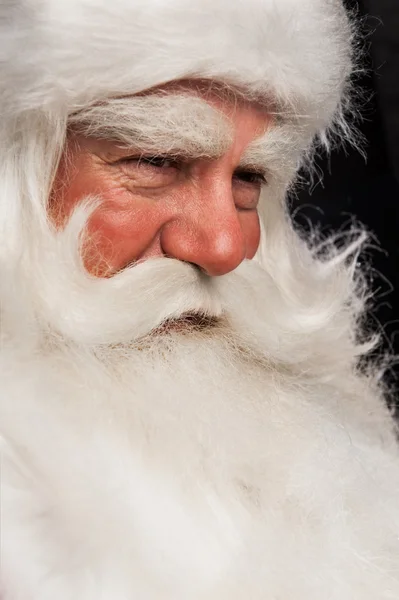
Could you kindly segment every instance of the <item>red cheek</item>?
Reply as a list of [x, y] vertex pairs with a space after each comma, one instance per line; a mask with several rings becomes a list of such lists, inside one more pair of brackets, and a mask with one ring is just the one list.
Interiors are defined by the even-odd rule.
[[122, 209], [107, 201], [105, 205], [99, 208], [89, 220], [87, 231], [87, 240], [84, 246], [84, 264], [89, 272], [98, 276], [106, 276], [116, 272], [135, 260], [142, 255], [157, 235], [162, 225], [162, 218], [150, 207], [142, 206], [126, 209]]

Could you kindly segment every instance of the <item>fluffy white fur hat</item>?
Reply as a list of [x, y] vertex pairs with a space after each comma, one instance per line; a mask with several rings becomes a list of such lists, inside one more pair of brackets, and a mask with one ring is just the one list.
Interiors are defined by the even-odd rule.
[[250, 96], [254, 94], [285, 108], [290, 113], [303, 118], [310, 134], [322, 132], [341, 117], [342, 101], [351, 69], [351, 28], [341, 0], [31, 0], [2, 0], [0, 8], [0, 106], [3, 120], [31, 110], [68, 113], [86, 104], [106, 97], [135, 93], [172, 80], [187, 78], [210, 78], [240, 87]]

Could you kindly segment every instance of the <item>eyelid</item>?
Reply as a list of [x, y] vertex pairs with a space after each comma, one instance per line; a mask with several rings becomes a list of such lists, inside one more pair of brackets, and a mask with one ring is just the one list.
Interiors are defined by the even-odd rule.
[[[142, 163], [146, 164], [155, 168], [178, 168], [181, 161], [175, 156], [159, 155], [150, 155], [138, 154], [140, 155], [125, 156], [117, 161], [121, 163], [126, 162], [137, 162], [138, 167]], [[166, 166], [162, 163], [168, 163], [168, 162], [172, 164]]]
[[[234, 171], [233, 177], [237, 179], [241, 179], [245, 183], [251, 184], [252, 183], [263, 185], [267, 184], [267, 180], [266, 173], [263, 171], [252, 168], [239, 167]], [[253, 177], [254, 181], [245, 181], [245, 177], [249, 178]]]

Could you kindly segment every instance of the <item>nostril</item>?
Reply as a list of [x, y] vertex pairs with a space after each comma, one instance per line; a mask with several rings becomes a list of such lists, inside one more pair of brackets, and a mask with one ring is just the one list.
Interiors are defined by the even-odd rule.
[[188, 264], [197, 270], [201, 273], [202, 273], [206, 274], [205, 270], [198, 264], [194, 262], [186, 261], [187, 263]]

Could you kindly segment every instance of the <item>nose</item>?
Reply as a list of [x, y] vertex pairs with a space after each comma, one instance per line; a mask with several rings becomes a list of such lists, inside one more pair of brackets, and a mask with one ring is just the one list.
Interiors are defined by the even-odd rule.
[[194, 198], [186, 198], [182, 207], [163, 227], [160, 240], [163, 253], [167, 256], [197, 265], [203, 271], [210, 276], [220, 276], [234, 270], [246, 258], [246, 240], [234, 202], [231, 190], [219, 190], [219, 193], [204, 198], [204, 194], [196, 194]]

